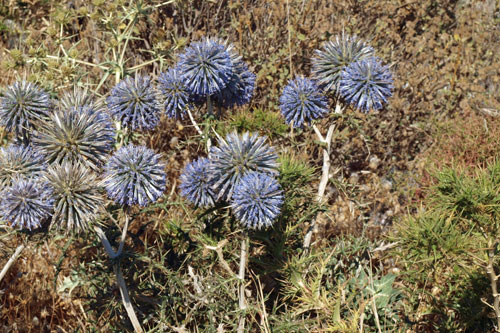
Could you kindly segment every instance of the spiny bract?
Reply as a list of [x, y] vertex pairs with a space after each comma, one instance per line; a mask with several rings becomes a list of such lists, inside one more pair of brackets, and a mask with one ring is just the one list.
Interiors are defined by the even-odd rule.
[[112, 90], [109, 97], [107, 99], [107, 103], [110, 114], [125, 126], [134, 130], [141, 129], [149, 130], [154, 128], [159, 124], [161, 109], [157, 99], [157, 93], [153, 87], [151, 78], [148, 76], [136, 76], [135, 78], [128, 77], [119, 82]]
[[355, 35], [348, 35], [343, 32], [342, 35], [336, 35], [335, 40], [324, 43], [322, 50], [315, 50], [315, 56], [312, 60], [312, 76], [318, 81], [318, 85], [322, 87], [326, 91], [338, 91], [341, 77], [342, 70], [351, 63], [374, 55], [374, 49], [369, 45]]
[[99, 171], [102, 165], [107, 159], [110, 152], [113, 148], [115, 131], [112, 123], [108, 115], [104, 112], [87, 107], [74, 107], [68, 110], [59, 110], [53, 113], [49, 121], [42, 122], [40, 128], [36, 133], [33, 139], [33, 143], [46, 158], [48, 163], [61, 163], [64, 161], [79, 162], [89, 167], [95, 171]]
[[393, 85], [393, 81], [391, 73], [387, 67], [382, 65], [378, 58], [372, 57], [351, 64], [350, 66], [346, 67], [342, 74], [340, 92], [342, 96], [347, 102], [363, 112], [367, 112], [371, 109], [379, 110], [392, 94]]
[[40, 154], [30, 146], [11, 144], [8, 147], [0, 148], [0, 189], [9, 186], [13, 178], [17, 175], [28, 177], [38, 175], [39, 172], [45, 169], [45, 162], [43, 156]]
[[161, 73], [158, 79], [158, 88], [161, 93], [166, 114], [169, 118], [178, 119], [184, 119], [187, 113], [187, 109], [191, 107], [191, 103], [190, 96], [185, 86], [182, 78], [176, 68], [172, 68], [165, 73]]
[[1, 192], [0, 205], [0, 217], [9, 222], [12, 227], [18, 227], [21, 229], [30, 229], [40, 227], [43, 220], [49, 217], [53, 209], [54, 198], [52, 196], [52, 190], [47, 183], [34, 178], [16, 177], [12, 180], [12, 184]]
[[228, 84], [232, 69], [232, 65], [229, 54], [223, 44], [218, 43], [216, 39], [206, 38], [199, 42], [192, 42], [179, 57], [178, 67], [187, 89], [192, 95], [208, 96], [221, 91]]
[[286, 122], [298, 128], [303, 127], [304, 123], [309, 123], [313, 120], [325, 117], [329, 111], [328, 108], [327, 99], [316, 85], [314, 81], [306, 78], [299, 77], [289, 81], [288, 85], [284, 88], [282, 95], [280, 97], [280, 109], [285, 118]]
[[283, 203], [283, 192], [278, 182], [270, 175], [257, 172], [251, 172], [244, 176], [235, 187], [231, 202], [232, 209], [236, 217], [242, 225], [249, 229], [259, 229], [271, 226], [276, 217], [280, 214]]
[[214, 198], [215, 198], [214, 192], [212, 188], [212, 180], [210, 176], [210, 160], [206, 158], [199, 158], [186, 166], [180, 177], [181, 183], [180, 187], [181, 191], [181, 195], [197, 207], [208, 207], [213, 206], [215, 202]]
[[152, 202], [154, 202], [162, 195], [165, 190], [166, 184], [165, 165], [160, 161], [162, 157], [147, 147], [141, 146], [128, 145], [119, 149], [111, 158], [105, 167], [105, 178], [104, 185], [110, 198], [121, 205], [129, 205], [138, 204], [141, 206], [145, 206]]
[[61, 164], [54, 164], [49, 167], [43, 176], [54, 190], [55, 203], [51, 226], [60, 229], [66, 229], [67, 232], [75, 231], [76, 232], [88, 230], [90, 224], [98, 218], [104, 207], [104, 199], [99, 188], [99, 182], [96, 176], [90, 169], [79, 163], [71, 163], [66, 161]]
[[61, 110], [69, 110], [80, 107], [89, 108], [95, 110], [103, 111], [104, 107], [101, 102], [97, 100], [93, 94], [86, 89], [80, 88], [75, 86], [73, 89], [67, 90], [63, 92], [60, 98], [57, 103], [58, 108]]
[[19, 81], [6, 88], [0, 100], [0, 125], [4, 127], [9, 131], [13, 132], [22, 137], [25, 142], [29, 137], [29, 132], [34, 126], [37, 121], [47, 118], [51, 107], [50, 96], [42, 89], [33, 83], [25, 81]]
[[277, 173], [277, 155], [272, 147], [266, 144], [266, 137], [259, 137], [257, 133], [252, 134], [246, 133], [240, 136], [235, 131], [226, 136], [225, 140], [221, 139], [219, 142], [219, 147], [212, 147], [211, 152], [211, 163], [210, 167], [213, 184], [213, 188], [216, 196], [216, 200], [223, 200], [227, 201], [231, 198], [234, 186], [239, 182], [242, 177], [251, 171], [255, 171], [267, 173]]

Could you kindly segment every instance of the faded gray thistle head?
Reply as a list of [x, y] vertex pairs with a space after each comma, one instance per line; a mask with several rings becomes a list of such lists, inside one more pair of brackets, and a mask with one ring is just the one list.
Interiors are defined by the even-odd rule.
[[106, 113], [86, 107], [75, 107], [68, 110], [58, 110], [51, 115], [50, 121], [42, 122], [40, 128], [35, 134], [33, 141], [34, 145], [44, 155], [49, 163], [61, 163], [64, 161], [69, 161], [74, 163], [79, 162], [89, 167], [95, 171], [99, 171], [102, 165], [108, 158], [114, 144], [114, 127], [109, 117]]
[[273, 148], [266, 143], [267, 137], [260, 137], [257, 133], [251, 134], [247, 132], [242, 135], [238, 135], [236, 131], [227, 135], [225, 140], [219, 140], [219, 147], [212, 147], [211, 152], [211, 162], [210, 166], [214, 192], [217, 200], [229, 201], [232, 196], [234, 188], [239, 182], [242, 177], [251, 171], [256, 171], [266, 173], [276, 174], [278, 165], [277, 160], [278, 157]]
[[18, 136], [27, 144], [29, 137], [29, 132], [34, 126], [37, 121], [45, 119], [48, 117], [51, 105], [49, 94], [35, 84], [27, 81], [18, 81], [4, 90], [3, 95], [0, 99], [0, 125], [6, 128], [8, 131], [13, 132]]
[[327, 91], [337, 91], [339, 88], [342, 70], [351, 63], [374, 55], [374, 49], [369, 45], [355, 35], [349, 35], [342, 32], [342, 35], [337, 35], [334, 40], [324, 43], [322, 50], [315, 50], [315, 55], [312, 61], [312, 75], [320, 87]]
[[11, 144], [7, 147], [0, 148], [0, 188], [4, 188], [10, 185], [12, 180], [16, 176], [20, 176], [29, 177], [38, 175], [46, 167], [44, 159], [39, 153], [30, 146]]
[[54, 190], [53, 194], [55, 201], [51, 227], [58, 229], [64, 229], [68, 232], [78, 232], [88, 230], [89, 224], [97, 219], [104, 208], [104, 198], [99, 188], [100, 183], [93, 171], [78, 163], [74, 164], [66, 161], [61, 164], [54, 164], [50, 166], [44, 174], [44, 177]]

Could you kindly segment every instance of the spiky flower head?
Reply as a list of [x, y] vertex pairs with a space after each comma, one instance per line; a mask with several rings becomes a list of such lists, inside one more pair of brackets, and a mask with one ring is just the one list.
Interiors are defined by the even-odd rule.
[[234, 188], [243, 176], [252, 171], [275, 174], [278, 166], [277, 159], [278, 157], [273, 148], [266, 143], [266, 137], [259, 137], [257, 133], [251, 134], [247, 132], [242, 135], [238, 135], [236, 131], [227, 135], [225, 139], [219, 140], [219, 147], [211, 147], [211, 162], [210, 167], [213, 186], [217, 201], [222, 200], [229, 201], [232, 196]]
[[104, 112], [87, 107], [74, 107], [68, 110], [58, 110], [53, 113], [49, 121], [42, 122], [40, 127], [33, 137], [33, 143], [38, 150], [46, 157], [48, 163], [61, 163], [64, 161], [69, 161], [74, 163], [79, 162], [95, 171], [99, 171], [102, 165], [107, 159], [114, 143], [114, 127], [108, 115]]
[[181, 191], [181, 195], [185, 197], [191, 203], [198, 207], [212, 207], [215, 203], [215, 195], [213, 189], [212, 190], [213, 181], [210, 176], [210, 160], [206, 158], [199, 158], [186, 166], [180, 177], [181, 183], [180, 187]]
[[227, 41], [223, 41], [217, 38], [209, 38], [211, 42], [220, 44], [224, 46], [228, 54], [231, 61], [231, 67], [232, 67], [228, 82], [222, 90], [215, 94], [216, 101], [222, 106], [228, 108], [235, 106], [240, 106], [249, 103], [253, 96], [255, 85], [256, 75], [249, 71], [248, 67], [236, 50], [233, 44]]
[[161, 110], [160, 105], [157, 100], [157, 94], [153, 87], [151, 78], [148, 76], [136, 76], [135, 78], [128, 77], [119, 82], [112, 90], [107, 100], [108, 108], [111, 115], [118, 120], [125, 126], [133, 130], [142, 129], [149, 130], [155, 128], [158, 124], [160, 120], [160, 114]]
[[50, 100], [50, 96], [42, 89], [33, 83], [25, 81], [19, 81], [6, 88], [0, 100], [0, 125], [26, 140], [29, 138], [29, 130], [34, 127], [36, 121], [44, 119], [48, 117], [51, 105]]
[[284, 198], [281, 187], [274, 177], [267, 174], [256, 172], [250, 172], [242, 178], [235, 187], [231, 202], [232, 209], [236, 217], [242, 225], [249, 229], [257, 229], [266, 228], [272, 225], [275, 219], [280, 213]]
[[10, 185], [12, 180], [16, 176], [30, 177], [39, 174], [40, 171], [45, 169], [45, 162], [43, 156], [40, 154], [30, 146], [11, 144], [5, 148], [0, 148], [0, 188], [4, 188]]
[[178, 66], [186, 87], [189, 92], [194, 95], [205, 96], [211, 95], [220, 91], [225, 88], [229, 80], [232, 69], [232, 64], [228, 53], [225, 46], [215, 39], [205, 38], [204, 40], [191, 43], [179, 57]]
[[74, 85], [73, 89], [67, 90], [63, 92], [57, 104], [59, 109], [64, 110], [69, 110], [81, 107], [86, 108], [90, 108], [95, 110], [104, 111], [104, 107], [101, 102], [97, 101], [94, 95], [86, 89], [80, 88]]
[[134, 204], [138, 204], [143, 207], [156, 200], [164, 193], [166, 186], [166, 175], [164, 170], [165, 164], [161, 162], [161, 155], [157, 154], [152, 150], [144, 146], [139, 146], [129, 145], [119, 149], [111, 158], [105, 166], [105, 178], [104, 185], [107, 191], [109, 197], [119, 204], [129, 206]]
[[312, 76], [318, 81], [318, 85], [322, 87], [326, 91], [338, 91], [342, 70], [351, 63], [374, 55], [374, 49], [369, 45], [355, 35], [348, 35], [343, 32], [342, 35], [337, 35], [335, 39], [324, 43], [322, 50], [315, 50], [315, 56], [312, 60]]
[[350, 66], [346, 67], [342, 74], [340, 93], [347, 102], [363, 112], [367, 112], [371, 109], [377, 110], [382, 108], [382, 104], [387, 102], [387, 99], [392, 96], [393, 82], [392, 75], [390, 71], [387, 67], [382, 65], [378, 58], [372, 57], [351, 64]]
[[162, 96], [166, 114], [169, 118], [178, 119], [184, 119], [187, 113], [187, 109], [191, 107], [191, 102], [189, 93], [186, 89], [184, 82], [177, 68], [171, 68], [165, 73], [161, 73], [158, 79], [158, 88]]
[[323, 94], [314, 81], [306, 78], [298, 77], [296, 79], [290, 80], [280, 97], [280, 109], [287, 123], [292, 125], [297, 128], [303, 127], [304, 123], [309, 123], [313, 120], [325, 117], [329, 113], [327, 99]]
[[66, 161], [61, 164], [54, 164], [49, 167], [43, 176], [54, 190], [54, 212], [52, 219], [51, 227], [58, 229], [64, 229], [68, 232], [78, 232], [87, 230], [90, 224], [98, 218], [104, 207], [104, 198], [99, 188], [99, 181], [96, 176], [90, 169], [79, 163], [73, 163]]
[[47, 183], [34, 178], [30, 178], [15, 176], [10, 186], [1, 191], [0, 206], [0, 218], [9, 222], [13, 228], [18, 227], [21, 229], [30, 229], [40, 227], [43, 220], [49, 217], [53, 209], [54, 198], [52, 196], [52, 190]]

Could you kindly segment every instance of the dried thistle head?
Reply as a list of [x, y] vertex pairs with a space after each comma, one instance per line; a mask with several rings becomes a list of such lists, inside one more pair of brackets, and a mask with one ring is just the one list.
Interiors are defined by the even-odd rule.
[[119, 149], [111, 158], [105, 166], [105, 178], [104, 185], [109, 197], [119, 204], [129, 206], [135, 204], [142, 206], [146, 206], [150, 203], [158, 200], [165, 190], [166, 184], [166, 175], [164, 170], [165, 166], [161, 161], [161, 155], [155, 153], [153, 150], [143, 146], [128, 145]]
[[14, 132], [17, 136], [22, 137], [25, 142], [29, 137], [29, 132], [34, 126], [36, 122], [47, 118], [49, 114], [51, 106], [50, 98], [49, 94], [35, 84], [27, 81], [18, 81], [4, 90], [3, 95], [0, 99], [0, 125], [4, 127], [9, 131]]
[[249, 229], [257, 229], [266, 228], [272, 225], [276, 217], [280, 214], [284, 199], [283, 192], [279, 184], [275, 178], [265, 173], [251, 172], [241, 178], [239, 183], [235, 186], [231, 201], [231, 207], [236, 217], [242, 225]]
[[321, 87], [326, 91], [338, 91], [341, 77], [342, 70], [351, 63], [374, 55], [374, 49], [369, 45], [355, 35], [348, 35], [343, 32], [342, 35], [337, 35], [334, 40], [324, 43], [322, 50], [315, 50], [315, 56], [312, 60], [312, 75]]
[[54, 212], [52, 219], [51, 227], [58, 229], [64, 229], [68, 232], [78, 232], [87, 230], [90, 224], [97, 219], [104, 208], [104, 198], [100, 190], [100, 182], [95, 174], [90, 169], [79, 163], [71, 163], [66, 161], [61, 164], [54, 164], [50, 166], [44, 174], [44, 178], [53, 189], [54, 203]]
[[257, 133], [251, 134], [247, 132], [240, 136], [235, 131], [226, 136], [225, 140], [219, 140], [219, 147], [212, 147], [211, 152], [211, 162], [210, 166], [214, 192], [217, 200], [222, 200], [227, 201], [231, 198], [234, 188], [239, 182], [241, 178], [251, 171], [255, 171], [275, 174], [278, 166], [277, 159], [278, 157], [273, 148], [266, 143], [266, 137], [259, 137]]
[[0, 148], [0, 188], [4, 188], [10, 185], [12, 180], [16, 176], [20, 176], [29, 177], [37, 175], [43, 170], [45, 169], [46, 165], [43, 156], [31, 146], [11, 144], [5, 148]]
[[0, 217], [9, 222], [13, 228], [18, 227], [21, 229], [31, 229], [40, 227], [43, 220], [47, 219], [52, 211], [54, 200], [51, 187], [45, 181], [31, 177], [14, 176], [10, 186], [3, 189], [0, 193]]
[[160, 105], [157, 99], [157, 93], [154, 88], [150, 76], [136, 76], [135, 78], [128, 77], [119, 82], [112, 90], [107, 100], [108, 109], [111, 115], [125, 126], [133, 130], [142, 129], [149, 130], [154, 128], [159, 124], [161, 111]]
[[99, 171], [102, 165], [107, 159], [114, 144], [114, 128], [110, 119], [106, 113], [87, 107], [74, 107], [67, 110], [57, 110], [51, 116], [49, 121], [42, 122], [33, 139], [34, 146], [46, 157], [48, 163], [60, 163], [67, 161], [74, 163], [78, 162], [89, 167], [95, 171]]

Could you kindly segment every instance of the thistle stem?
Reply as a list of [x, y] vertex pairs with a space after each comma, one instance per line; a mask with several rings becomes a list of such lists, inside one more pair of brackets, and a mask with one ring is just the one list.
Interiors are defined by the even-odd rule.
[[[203, 132], [194, 118], [189, 108], [187, 108], [187, 112], [191, 122], [200, 136], [203, 138], [204, 137], [204, 133]], [[211, 140], [207, 135], [206, 140], [207, 140], [206, 143], [207, 153], [210, 154], [211, 142]]]
[[238, 277], [240, 281], [239, 300], [239, 308], [241, 312], [240, 315], [237, 332], [239, 333], [243, 333], [245, 328], [245, 324], [246, 316], [245, 312], [246, 308], [245, 293], [245, 272], [247, 261], [248, 254], [249, 240], [248, 234], [245, 230], [241, 244], [241, 250], [239, 272]]
[[495, 312], [495, 316], [497, 320], [496, 332], [500, 332], [500, 294], [498, 294], [498, 276], [495, 271], [494, 266], [495, 252], [495, 248], [498, 242], [490, 239], [488, 241], [488, 263], [486, 269], [488, 275], [490, 279], [491, 288], [493, 296], [493, 307]]
[[5, 276], [7, 272], [10, 268], [21, 253], [25, 247], [25, 246], [26, 245], [22, 244], [18, 246], [15, 251], [10, 258], [0, 273], [0, 283]]
[[[320, 204], [323, 201], [324, 195], [329, 178], [329, 171], [331, 163], [330, 158], [331, 146], [331, 142], [335, 125], [331, 124], [329, 128], [326, 137], [323, 137], [316, 125], [313, 125], [313, 128], [319, 140], [322, 144], [326, 144], [326, 148], [322, 147], [323, 160], [322, 173], [319, 184], [316, 199]], [[311, 242], [312, 236], [319, 214], [319, 212], [312, 220], [304, 239], [303, 245], [304, 253], [307, 254], [309, 250]]]
[[[133, 326], [136, 333], [142, 333], [143, 331], [133, 308], [125, 281], [123, 277], [119, 263], [119, 260], [113, 266], [123, 303], [126, 310], [128, 316]], [[125, 212], [125, 224], [123, 229], [121, 238], [119, 246], [117, 252], [115, 253], [112, 248], [103, 230], [99, 226], [95, 226], [94, 228], [100, 239], [107, 253], [111, 260], [118, 258], [122, 253], [126, 236], [129, 223], [129, 216], [127, 212]]]

